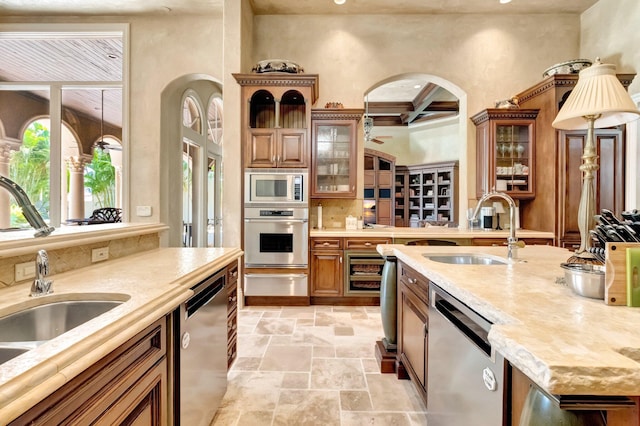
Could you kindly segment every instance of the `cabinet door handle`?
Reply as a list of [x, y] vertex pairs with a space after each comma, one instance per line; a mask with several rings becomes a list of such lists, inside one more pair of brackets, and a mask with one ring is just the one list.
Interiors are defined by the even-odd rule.
[[372, 244], [370, 242], [366, 242], [364, 245], [367, 247], [371, 246]]
[[330, 244], [329, 242], [328, 242], [324, 242], [322, 245], [326, 247], [331, 245]]
[[355, 185], [351, 187], [351, 191], [355, 191]]
[[414, 284], [417, 283], [417, 279], [409, 277], [408, 276], [408, 281], [410, 284]]
[[342, 256], [340, 256], [339, 261], [341, 265], [343, 261], [343, 260]]

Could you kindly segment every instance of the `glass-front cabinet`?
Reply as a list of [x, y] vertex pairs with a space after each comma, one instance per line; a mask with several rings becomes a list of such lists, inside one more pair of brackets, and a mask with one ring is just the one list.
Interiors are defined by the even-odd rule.
[[356, 198], [357, 146], [357, 137], [358, 123], [364, 111], [360, 109], [312, 109], [312, 175], [311, 198]]
[[508, 194], [515, 199], [529, 199], [535, 197], [535, 122], [539, 109], [486, 109], [470, 118], [476, 126], [476, 169], [477, 177], [476, 196], [480, 197], [485, 193], [494, 189]]

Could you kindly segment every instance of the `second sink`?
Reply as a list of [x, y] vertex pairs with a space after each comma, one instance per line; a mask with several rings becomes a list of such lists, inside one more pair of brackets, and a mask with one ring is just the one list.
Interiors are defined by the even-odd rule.
[[429, 260], [442, 263], [464, 265], [505, 265], [509, 263], [507, 261], [498, 257], [484, 254], [467, 254], [452, 253], [448, 254], [423, 254], [423, 256]]
[[59, 301], [28, 308], [6, 316], [0, 319], [0, 342], [29, 342], [50, 340], [110, 310], [123, 303], [122, 301], [82, 300], [75, 300], [71, 301]]

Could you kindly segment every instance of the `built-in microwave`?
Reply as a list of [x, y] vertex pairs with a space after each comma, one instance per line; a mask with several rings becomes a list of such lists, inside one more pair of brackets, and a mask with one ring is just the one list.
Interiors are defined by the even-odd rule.
[[308, 198], [308, 171], [305, 169], [246, 169], [244, 186], [245, 188], [245, 204], [277, 204], [284, 203], [301, 205], [302, 204], [307, 204]]

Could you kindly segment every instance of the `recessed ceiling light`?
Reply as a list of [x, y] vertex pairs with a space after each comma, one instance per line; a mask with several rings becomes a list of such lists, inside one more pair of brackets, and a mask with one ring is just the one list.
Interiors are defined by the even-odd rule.
[[345, 0], [334, 0], [334, 3], [338, 5], [341, 5], [345, 3], [347, 1]]
[[414, 89], [418, 89], [422, 87], [421, 86], [420, 84], [416, 84], [415, 86], [414, 84]]
[[506, 4], [511, 2], [511, 0], [499, 0], [500, 4]]

